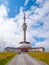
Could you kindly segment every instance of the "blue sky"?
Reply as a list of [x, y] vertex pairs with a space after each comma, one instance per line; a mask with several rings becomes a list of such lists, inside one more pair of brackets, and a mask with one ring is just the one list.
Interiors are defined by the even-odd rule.
[[0, 0], [0, 32], [1, 30], [0, 35], [0, 51], [2, 51], [6, 46], [15, 47], [19, 44], [20, 41], [23, 41], [23, 32], [22, 27], [23, 21], [24, 11], [26, 14], [26, 22], [28, 27], [27, 30], [27, 41], [29, 41], [32, 45], [32, 47], [40, 47], [38, 46], [42, 47], [40, 46], [45, 47], [46, 51], [49, 51], [49, 0]]
[[[8, 0], [8, 2], [7, 6], [5, 1], [7, 0], [1, 0], [1, 4], [2, 2], [8, 9], [9, 7], [8, 16], [9, 17], [11, 18], [14, 17], [20, 13], [20, 7], [23, 7], [23, 11], [31, 10], [30, 9], [30, 8], [32, 5], [38, 7], [39, 9], [40, 6], [37, 2], [36, 4], [36, 0], [29, 0], [27, 5], [24, 5], [26, 0], [22, 1], [24, 0], [19, 1], [21, 0], [14, 0], [16, 1], [12, 0]], [[13, 12], [14, 12], [14, 13], [13, 14]]]

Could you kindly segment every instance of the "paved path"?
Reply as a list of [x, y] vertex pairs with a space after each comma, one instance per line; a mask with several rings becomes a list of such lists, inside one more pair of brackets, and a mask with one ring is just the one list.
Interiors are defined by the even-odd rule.
[[25, 53], [21, 53], [23, 54], [20, 54], [16, 56], [10, 61], [6, 64], [8, 65], [48, 65], [44, 63], [34, 58], [33, 58]]

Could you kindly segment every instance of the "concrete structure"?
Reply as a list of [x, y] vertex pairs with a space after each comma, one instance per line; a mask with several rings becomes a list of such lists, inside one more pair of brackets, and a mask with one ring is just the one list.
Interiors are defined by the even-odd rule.
[[5, 50], [5, 52], [23, 52], [21, 51], [25, 52], [23, 51], [28, 52], [26, 51], [30, 52], [34, 52], [38, 51], [39, 52], [40, 51], [41, 52], [45, 50], [44, 47], [40, 47], [30, 48], [18, 48], [10, 47], [6, 47]]
[[[23, 42], [19, 42], [19, 44], [17, 48], [24, 48], [22, 49], [26, 48], [24, 49], [29, 48], [31, 48], [31, 46], [30, 42], [27, 42], [26, 39], [26, 33], [27, 27], [25, 14], [24, 15], [24, 22], [22, 26], [23, 32], [23, 36], [24, 34], [23, 38], [24, 38]], [[23, 51], [24, 51], [24, 50], [23, 49]], [[27, 51], [27, 50], [26, 49], [26, 51]]]
[[27, 28], [26, 21], [25, 13], [24, 15], [24, 22], [22, 26], [23, 31], [24, 33], [22, 34], [24, 34], [23, 38], [24, 38], [23, 42], [19, 42], [18, 46], [17, 47], [17, 48], [6, 47], [5, 50], [5, 51], [10, 52], [21, 52], [34, 51], [42, 51], [46, 50], [42, 47], [38, 47], [32, 48], [30, 42], [27, 42], [26, 39], [26, 32]]

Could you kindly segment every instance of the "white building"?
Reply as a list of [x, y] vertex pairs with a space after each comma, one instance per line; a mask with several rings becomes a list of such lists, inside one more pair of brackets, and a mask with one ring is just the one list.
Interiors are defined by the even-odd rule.
[[5, 52], [34, 52], [38, 51], [39, 52], [40, 51], [41, 52], [45, 50], [44, 47], [40, 47], [30, 48], [16, 48], [10, 47], [6, 47], [5, 50]]

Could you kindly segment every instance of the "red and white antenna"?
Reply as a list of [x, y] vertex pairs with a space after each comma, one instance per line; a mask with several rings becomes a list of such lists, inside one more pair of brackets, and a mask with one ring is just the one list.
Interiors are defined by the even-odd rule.
[[26, 21], [26, 17], [24, 12], [24, 23]]

